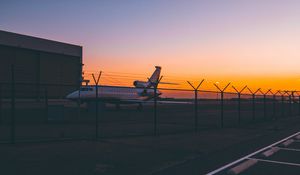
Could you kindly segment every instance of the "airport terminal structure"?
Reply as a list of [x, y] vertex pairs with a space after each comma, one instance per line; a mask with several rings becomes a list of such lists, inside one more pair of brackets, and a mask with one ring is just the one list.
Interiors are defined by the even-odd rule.
[[[82, 63], [82, 47], [77, 45], [70, 44], [24, 35], [3, 31], [0, 30], [0, 58], [1, 62], [0, 67], [0, 83], [2, 91], [2, 95], [9, 97], [12, 81], [15, 81], [16, 96], [23, 98], [35, 98], [44, 95], [44, 91], [47, 91], [49, 97], [53, 97], [57, 98], [62, 97], [78, 88], [81, 83]], [[14, 73], [12, 73], [12, 64], [14, 68]], [[12, 74], [14, 74], [14, 79], [12, 78]]]

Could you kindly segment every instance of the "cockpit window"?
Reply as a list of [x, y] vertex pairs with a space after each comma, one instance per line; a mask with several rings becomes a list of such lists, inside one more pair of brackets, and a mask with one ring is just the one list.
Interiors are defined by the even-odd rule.
[[93, 89], [91, 88], [83, 87], [85, 88], [80, 88], [80, 91], [93, 91]]

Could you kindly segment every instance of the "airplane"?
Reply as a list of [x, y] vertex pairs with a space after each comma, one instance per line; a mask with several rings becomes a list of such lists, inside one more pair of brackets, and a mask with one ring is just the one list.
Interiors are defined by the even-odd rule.
[[[66, 98], [70, 100], [90, 103], [93, 101], [99, 100], [101, 103], [115, 104], [117, 109], [120, 109], [120, 104], [139, 104], [138, 109], [142, 109], [142, 103], [150, 100], [154, 98], [155, 94], [153, 87], [158, 83], [160, 77], [161, 67], [159, 66], [155, 66], [155, 70], [150, 78], [146, 81], [141, 81], [137, 80], [133, 82], [134, 87], [110, 86], [98, 86], [98, 96], [96, 99], [96, 86], [94, 85], [92, 86], [88, 85], [80, 87], [80, 89], [73, 92], [67, 95]], [[157, 90], [156, 96], [159, 97], [162, 93]]]

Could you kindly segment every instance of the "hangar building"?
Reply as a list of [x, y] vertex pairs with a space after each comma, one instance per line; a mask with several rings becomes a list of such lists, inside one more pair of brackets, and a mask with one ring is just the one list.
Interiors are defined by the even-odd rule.
[[68, 93], [78, 88], [81, 83], [82, 61], [82, 47], [77, 45], [70, 44], [29, 36], [23, 35], [0, 30], [0, 89], [3, 96], [10, 96], [12, 80], [12, 67], [14, 67], [14, 79], [16, 92], [16, 96], [20, 98], [34, 98], [43, 96], [47, 90], [48, 96], [58, 98], [63, 97]]

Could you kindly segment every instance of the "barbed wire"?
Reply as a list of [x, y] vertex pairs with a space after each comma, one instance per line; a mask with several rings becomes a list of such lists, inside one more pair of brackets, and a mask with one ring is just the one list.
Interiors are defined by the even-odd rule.
[[[140, 81], [148, 81], [149, 75], [138, 73], [119, 72], [107, 71], [102, 71], [101, 79], [100, 81], [102, 85], [119, 86], [126, 86], [133, 87], [133, 82], [137, 80]], [[187, 79], [191, 82], [199, 82], [199, 80], [201, 80], [196, 77], [174, 76], [176, 75], [163, 75], [163, 82], [173, 83], [171, 84], [160, 84], [159, 86], [162, 88], [169, 88], [186, 89], [190, 89], [190, 87], [187, 83]], [[92, 74], [98, 76], [100, 71], [84, 70], [84, 79], [90, 80], [90, 84], [93, 85], [93, 81]], [[210, 79], [206, 79], [205, 82], [204, 86], [201, 88], [204, 90], [216, 90], [213, 84], [216, 83], [220, 83], [214, 81]], [[231, 87], [229, 87], [227, 91], [232, 92], [235, 90]], [[287, 90], [291, 92], [297, 90]], [[258, 95], [262, 93], [258, 92]]]

